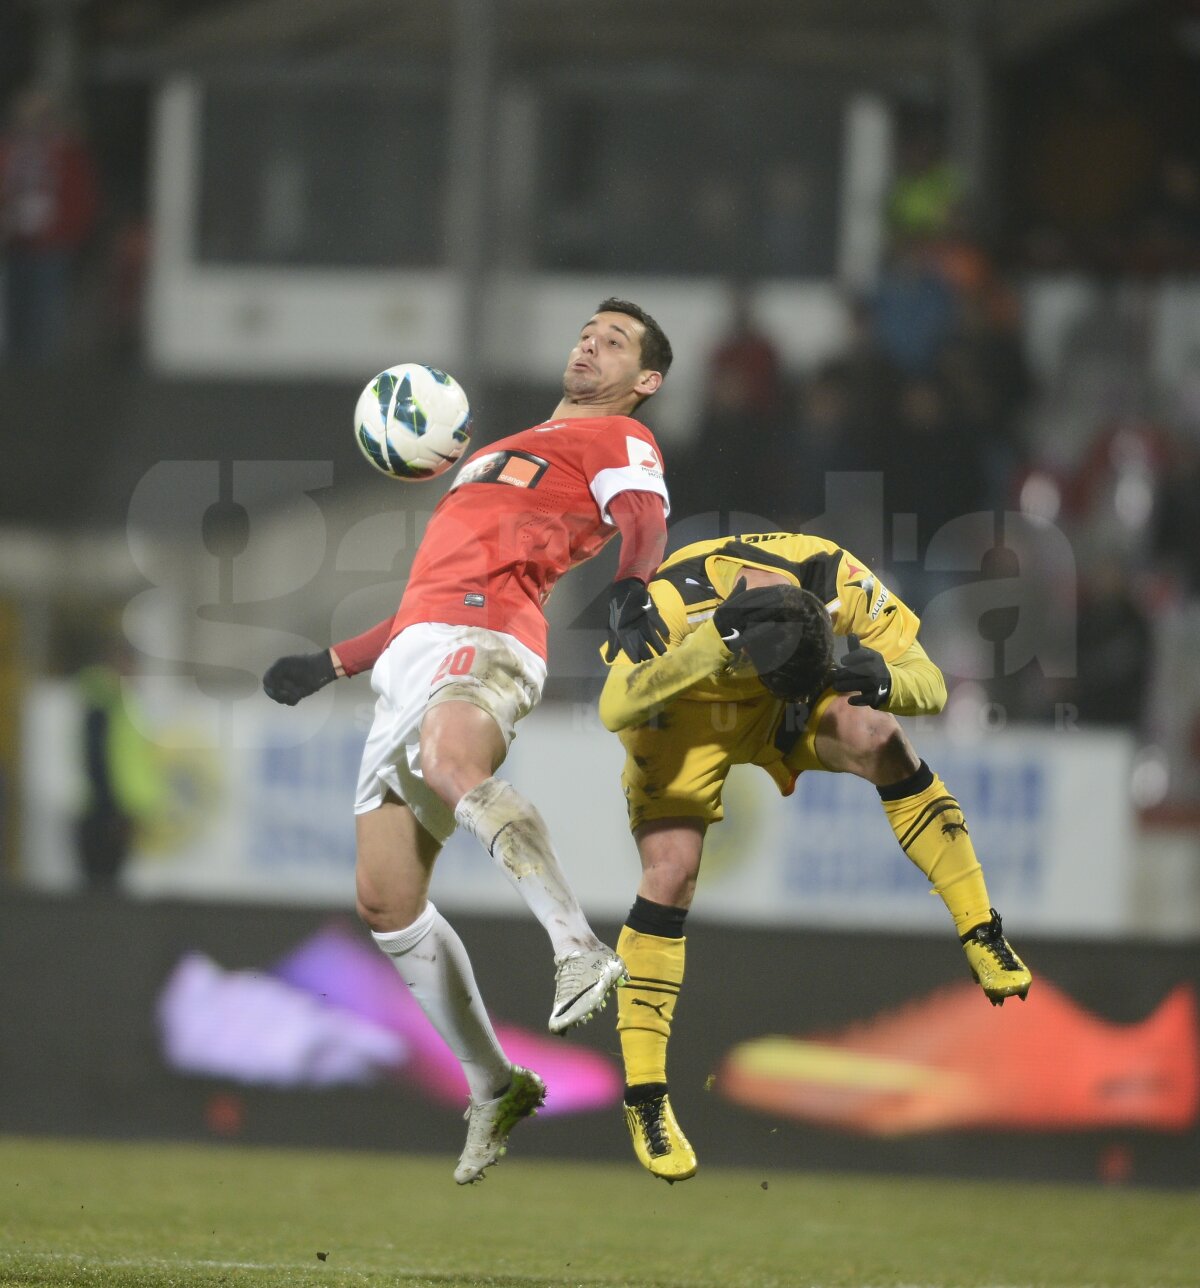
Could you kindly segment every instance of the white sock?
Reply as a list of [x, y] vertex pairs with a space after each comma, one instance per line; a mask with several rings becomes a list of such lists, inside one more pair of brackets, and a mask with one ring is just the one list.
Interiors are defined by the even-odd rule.
[[508, 877], [550, 937], [556, 958], [572, 951], [594, 949], [603, 946], [590, 927], [555, 854], [544, 820], [533, 805], [523, 798], [511, 784], [493, 777], [484, 781], [461, 798], [455, 812], [457, 821], [476, 837]]
[[372, 932], [373, 939], [389, 957], [424, 1012], [459, 1061], [466, 1077], [473, 1102], [480, 1103], [493, 1098], [507, 1087], [511, 1079], [511, 1066], [501, 1049], [480, 996], [467, 952], [456, 932], [430, 901], [415, 922], [400, 931]]

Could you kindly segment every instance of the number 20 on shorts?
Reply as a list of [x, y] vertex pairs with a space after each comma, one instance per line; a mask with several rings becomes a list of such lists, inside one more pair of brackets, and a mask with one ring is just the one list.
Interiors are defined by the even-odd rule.
[[431, 687], [449, 676], [461, 676], [469, 673], [474, 663], [476, 651], [474, 646], [463, 646], [445, 656], [431, 680]]

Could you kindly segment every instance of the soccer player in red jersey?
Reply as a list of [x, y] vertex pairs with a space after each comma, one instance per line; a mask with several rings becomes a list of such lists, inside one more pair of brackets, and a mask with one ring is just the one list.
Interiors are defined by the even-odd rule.
[[516, 723], [537, 705], [545, 682], [547, 627], [542, 608], [561, 574], [595, 555], [618, 530], [622, 538], [620, 562], [609, 600], [609, 651], [644, 660], [664, 651], [666, 630], [646, 588], [665, 548], [668, 501], [659, 451], [650, 431], [630, 414], [659, 389], [672, 360], [671, 345], [657, 323], [637, 305], [610, 297], [587, 322], [568, 357], [561, 400], [548, 420], [472, 454], [430, 518], [396, 616], [321, 653], [278, 659], [263, 676], [267, 696], [290, 706], [334, 679], [371, 669], [377, 704], [361, 767], [356, 803], [358, 912], [463, 1067], [470, 1091], [467, 1142], [454, 1177], [461, 1184], [475, 1181], [502, 1155], [511, 1128], [541, 1105], [545, 1087], [535, 1073], [510, 1064], [496, 1040], [461, 940], [426, 896], [439, 850], [459, 823], [476, 836], [513, 883], [551, 938], [556, 961], [556, 990], [549, 1028], [560, 1033], [592, 1016], [626, 972], [619, 956], [594, 935], [566, 879], [540, 814], [511, 784], [494, 776], [506, 756]]

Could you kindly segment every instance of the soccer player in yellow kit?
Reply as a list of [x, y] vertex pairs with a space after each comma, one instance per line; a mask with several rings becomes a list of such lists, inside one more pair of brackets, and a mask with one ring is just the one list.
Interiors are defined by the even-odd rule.
[[[648, 588], [670, 632], [666, 653], [636, 664], [622, 653], [605, 657], [611, 666], [599, 704], [602, 723], [620, 736], [627, 753], [623, 783], [642, 868], [642, 882], [617, 944], [631, 979], [619, 992], [618, 1024], [626, 1075], [625, 1115], [638, 1159], [652, 1174], [674, 1183], [696, 1173], [697, 1158], [674, 1116], [667, 1091], [666, 1058], [675, 1004], [684, 977], [684, 922], [694, 894], [706, 828], [722, 818], [721, 791], [732, 764], [762, 766], [786, 796], [805, 769], [854, 773], [874, 784], [898, 842], [945, 903], [964, 948], [971, 971], [993, 1004], [1027, 993], [1032, 977], [1004, 936], [958, 803], [937, 774], [919, 757], [895, 717], [934, 714], [946, 704], [945, 679], [917, 641], [919, 618], [854, 557], [828, 540], [778, 531], [705, 541], [684, 547], [660, 566]], [[849, 650], [839, 665], [832, 660], [834, 634], [848, 636]]]

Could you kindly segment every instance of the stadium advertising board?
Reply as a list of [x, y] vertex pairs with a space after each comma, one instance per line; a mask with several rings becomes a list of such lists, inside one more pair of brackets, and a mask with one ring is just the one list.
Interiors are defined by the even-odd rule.
[[[954, 935], [708, 924], [689, 929], [687, 978], [670, 1043], [672, 1100], [706, 1169], [718, 1164], [976, 1177], [983, 1156], [996, 1183], [1013, 1177], [1195, 1186], [1200, 1166], [1197, 1123], [1200, 1054], [1196, 944], [1162, 945], [1084, 937], [1020, 939], [1035, 978], [1027, 1001], [993, 1008], [967, 976]], [[464, 1087], [458, 1067], [391, 967], [350, 915], [328, 910], [185, 899], [148, 902], [15, 891], [0, 907], [0, 974], [36, 990], [38, 1004], [16, 1007], [7, 1028], [0, 1130], [11, 1133], [182, 1139], [431, 1152], [445, 1158], [444, 1184], [462, 1143]], [[454, 924], [476, 960], [487, 963], [487, 1007], [507, 1052], [545, 1076], [548, 1105], [515, 1145], [513, 1158], [562, 1157], [621, 1161], [632, 1183], [650, 1184], [629, 1151], [611, 1009], [565, 1042], [545, 1032], [552, 975], [550, 947], [533, 919], [460, 914]]]
[[[164, 737], [161, 752], [172, 792], [162, 818], [151, 824], [124, 877], [128, 892], [147, 897], [187, 896], [350, 907], [353, 894], [354, 834], [351, 807], [364, 730], [362, 705], [330, 705], [297, 736], [294, 713], [251, 701], [223, 742], [190, 718], [187, 696], [180, 694], [146, 705]], [[995, 903], [1024, 932], [1109, 934], [1128, 931], [1133, 852], [1128, 788], [1132, 748], [1117, 734], [1005, 729], [961, 743], [923, 727], [915, 734], [922, 753], [960, 800]], [[945, 911], [898, 847], [871, 785], [848, 775], [805, 773], [789, 798], [781, 798], [765, 773], [745, 765], [732, 773], [725, 794], [726, 820], [710, 830], [696, 914], [713, 921], [941, 930]], [[504, 771], [544, 812], [582, 902], [597, 917], [623, 917], [638, 883], [638, 862], [627, 828], [619, 778], [623, 752], [586, 705], [546, 705], [523, 724]], [[62, 767], [77, 761], [78, 719], [69, 691], [48, 685], [33, 693], [26, 718], [25, 876], [37, 887], [68, 889], [74, 882], [72, 818], [80, 792]], [[524, 915], [524, 906], [473, 840], [461, 833], [447, 845], [435, 875], [434, 898], [447, 909]]]

